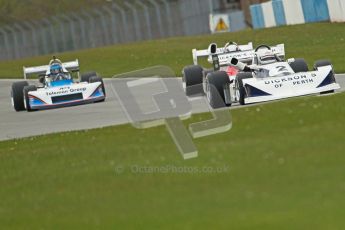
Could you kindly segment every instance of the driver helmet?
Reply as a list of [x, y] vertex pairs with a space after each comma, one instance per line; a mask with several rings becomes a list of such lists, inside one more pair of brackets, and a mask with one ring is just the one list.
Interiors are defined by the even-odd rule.
[[256, 55], [258, 60], [258, 64], [263, 65], [269, 64], [277, 62], [277, 59], [275, 55], [271, 50], [265, 49], [261, 49], [256, 52]]
[[63, 69], [61, 64], [57, 63], [53, 63], [50, 67], [50, 73], [54, 75], [55, 75], [59, 73], [63, 73]]
[[239, 51], [239, 48], [237, 44], [233, 42], [228, 42], [227, 44], [226, 42], [225, 48], [226, 52], [234, 52]]

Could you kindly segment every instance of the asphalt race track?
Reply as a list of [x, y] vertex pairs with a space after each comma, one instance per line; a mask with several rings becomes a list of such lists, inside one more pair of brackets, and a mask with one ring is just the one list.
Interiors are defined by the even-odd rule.
[[[10, 89], [11, 85], [14, 80], [0, 80], [0, 140], [5, 140], [32, 136], [59, 132], [97, 128], [108, 126], [129, 123], [127, 117], [117, 97], [112, 89], [111, 85], [115, 83], [116, 79], [105, 80], [107, 95], [107, 100], [103, 103], [99, 103], [49, 110], [33, 112], [15, 112], [11, 105], [10, 96]], [[150, 93], [155, 90], [153, 87], [162, 87], [158, 85], [154, 86], [151, 83], [150, 87], [139, 87], [134, 96], [139, 99], [138, 103], [144, 112], [152, 111], [154, 107]], [[192, 107], [192, 112], [195, 113], [208, 111], [209, 109], [205, 100], [195, 98], [190, 100]], [[337, 82], [343, 87], [340, 91], [345, 91], [345, 74], [336, 75]], [[236, 105], [232, 107], [236, 109]]]

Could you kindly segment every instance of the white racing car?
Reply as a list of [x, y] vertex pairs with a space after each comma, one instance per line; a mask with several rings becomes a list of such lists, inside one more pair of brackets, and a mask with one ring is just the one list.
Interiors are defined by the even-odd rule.
[[230, 65], [237, 67], [240, 71], [232, 82], [227, 73], [223, 71], [218, 71], [207, 75], [206, 80], [206, 94], [211, 106], [215, 108], [223, 107], [225, 105], [230, 106], [233, 102], [238, 102], [242, 105], [252, 103], [268, 101], [304, 95], [324, 93], [331, 93], [340, 88], [340, 85], [336, 83], [333, 67], [331, 63], [326, 60], [322, 60], [315, 62], [313, 71], [308, 71], [308, 66], [304, 59], [289, 59], [285, 62], [275, 54], [269, 46], [265, 45], [261, 45], [256, 49], [251, 65], [242, 62], [235, 58], [228, 59]]
[[[12, 84], [11, 95], [12, 105], [16, 111], [20, 111], [25, 110], [30, 111], [46, 109], [76, 105], [94, 102], [100, 102], [104, 101], [106, 96], [105, 87], [102, 78], [100, 77], [94, 72], [87, 73], [80, 76], [79, 73], [79, 64], [78, 60], [64, 63], [54, 57], [53, 58], [48, 65], [33, 67], [23, 67], [25, 81], [28, 75], [35, 74], [39, 76], [39, 84], [35, 85], [29, 85], [27, 81], [16, 82]], [[72, 76], [73, 73], [76, 73], [80, 81], [75, 81]]]
[[[206, 93], [206, 76], [210, 74], [214, 74], [219, 71], [221, 71], [227, 74], [229, 80], [233, 82], [239, 70], [237, 67], [230, 64], [229, 61], [231, 58], [235, 58], [244, 63], [248, 64], [248, 65], [252, 64], [253, 59], [255, 51], [251, 42], [247, 44], [243, 45], [239, 45], [234, 42], [228, 42], [224, 47], [218, 48], [215, 43], [211, 43], [207, 50], [198, 50], [194, 49], [192, 50], [193, 60], [194, 65], [186, 66], [182, 71], [184, 88], [187, 96], [191, 96]], [[285, 51], [284, 44], [280, 44], [270, 48], [280, 59], [285, 59]], [[204, 68], [198, 64], [198, 58], [206, 56], [209, 63], [213, 64], [213, 69], [208, 69]], [[230, 85], [233, 87], [235, 85]]]

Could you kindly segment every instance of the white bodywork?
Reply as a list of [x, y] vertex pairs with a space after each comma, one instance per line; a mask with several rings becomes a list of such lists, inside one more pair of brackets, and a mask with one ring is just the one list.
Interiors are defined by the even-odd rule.
[[[37, 91], [32, 91], [28, 93], [30, 106], [33, 109], [43, 109], [62, 106], [66, 105], [70, 105], [86, 103], [99, 100], [105, 97], [103, 93], [95, 95], [96, 91], [101, 89], [101, 82], [90, 83], [84, 82], [80, 82], [82, 83], [77, 83], [69, 85], [53, 87], [49, 88], [38, 88]], [[70, 96], [72, 95], [79, 95], [82, 97], [71, 97], [74, 99], [68, 99], [64, 100], [61, 98]]]
[[[272, 64], [260, 66], [250, 66], [254, 69], [257, 68], [252, 74], [254, 78], [243, 79], [243, 85], [248, 96], [244, 99], [246, 104], [268, 101], [292, 97], [320, 93], [340, 89], [340, 85], [335, 82], [328, 81], [332, 73], [334, 78], [332, 65], [320, 67], [315, 71], [295, 73], [290, 66], [288, 62], [278, 62]], [[239, 101], [238, 89], [236, 89], [226, 93], [231, 96], [231, 101], [235, 102]], [[251, 95], [251, 90], [257, 92]]]

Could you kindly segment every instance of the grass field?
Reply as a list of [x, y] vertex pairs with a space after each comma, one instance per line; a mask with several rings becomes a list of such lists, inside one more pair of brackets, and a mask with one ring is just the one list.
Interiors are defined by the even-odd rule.
[[[13, 141], [0, 142], [0, 224], [3, 229], [261, 229], [265, 230], [286, 229], [343, 229], [345, 210], [345, 172], [344, 167], [345, 93], [324, 97], [307, 97], [241, 109], [233, 110], [233, 128], [229, 132], [194, 140], [199, 151], [199, 157], [188, 161], [183, 161], [165, 128], [161, 127], [143, 130], [138, 130], [129, 125], [99, 129], [90, 131], [72, 132]], [[137, 173], [137, 167], [164, 167], [168, 165], [175, 167], [207, 167], [227, 169], [217, 173]], [[193, 116], [193, 122], [206, 119], [207, 115]]]
[[[58, 54], [58, 57], [66, 61], [78, 58], [81, 64], [81, 71], [87, 71], [94, 70], [98, 72], [103, 76], [108, 77], [121, 73], [147, 67], [153, 65], [166, 65], [171, 67], [179, 76], [184, 65], [192, 64], [192, 58], [191, 51], [193, 48], [206, 49], [210, 42], [216, 42], [222, 46], [228, 41], [235, 41], [239, 43], [245, 43], [253, 41], [255, 46], [262, 44], [274, 45], [278, 43], [285, 43], [287, 57], [302, 57], [306, 59], [311, 67], [316, 60], [321, 59], [330, 59], [334, 65], [336, 72], [345, 72], [344, 58], [342, 54], [345, 53], [345, 24], [316, 23], [303, 25], [282, 27], [260, 30], [249, 30], [233, 33], [225, 33], [213, 35], [191, 37], [175, 38], [122, 45], [117, 45], [108, 47]], [[23, 59], [15, 61], [0, 62], [0, 78], [23, 78], [22, 67], [25, 66], [47, 64], [52, 55], [27, 59]]]

